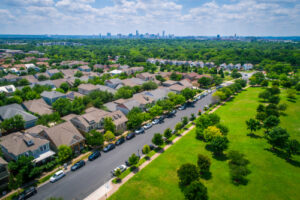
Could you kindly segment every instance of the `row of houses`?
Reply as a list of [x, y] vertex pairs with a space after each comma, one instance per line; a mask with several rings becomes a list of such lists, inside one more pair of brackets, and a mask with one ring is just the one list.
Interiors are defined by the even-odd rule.
[[[208, 62], [204, 63], [203, 61], [180, 61], [176, 60], [158, 59], [150, 58], [146, 61], [152, 64], [162, 64], [179, 65], [187, 65], [191, 67], [202, 67], [200, 68], [207, 67], [216, 67], [216, 65], [212, 62]], [[253, 65], [250, 63], [246, 63], [242, 65], [240, 63], [236, 64], [235, 65], [231, 63], [227, 65], [228, 64], [224, 63], [219, 66], [222, 68], [228, 70], [238, 69], [239, 70], [249, 70], [253, 69]]]

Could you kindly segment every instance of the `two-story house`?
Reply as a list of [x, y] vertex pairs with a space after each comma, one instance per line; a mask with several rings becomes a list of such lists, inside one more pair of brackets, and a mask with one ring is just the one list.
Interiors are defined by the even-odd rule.
[[56, 91], [45, 91], [41, 93], [41, 96], [47, 104], [52, 105], [57, 99], [62, 98], [66, 98], [66, 95], [60, 92]]
[[44, 161], [49, 158], [53, 156], [55, 154], [54, 152], [50, 150], [50, 142], [46, 139], [36, 134], [32, 133], [27, 133], [15, 132], [3, 137], [2, 136], [0, 143], [1, 149], [5, 158], [8, 160], [13, 160], [15, 161], [22, 156], [33, 156], [36, 163]]

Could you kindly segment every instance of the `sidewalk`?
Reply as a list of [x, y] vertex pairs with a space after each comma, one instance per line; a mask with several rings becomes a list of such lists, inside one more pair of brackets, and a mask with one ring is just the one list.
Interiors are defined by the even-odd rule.
[[[127, 175], [123, 180], [122, 178], [122, 182], [116, 184], [112, 183], [112, 179], [103, 185], [87, 197], [83, 200], [104, 200], [111, 196], [114, 193], [124, 184], [131, 178], [136, 174], [132, 172], [131, 173]], [[167, 145], [163, 148], [164, 152], [166, 150], [180, 139], [195, 127], [193, 124], [192, 126], [182, 133], [181, 136], [176, 137], [172, 142], [172, 143]], [[139, 167], [139, 172], [151, 162], [157, 158], [161, 153], [155, 153], [150, 159], [146, 161], [140, 166]]]

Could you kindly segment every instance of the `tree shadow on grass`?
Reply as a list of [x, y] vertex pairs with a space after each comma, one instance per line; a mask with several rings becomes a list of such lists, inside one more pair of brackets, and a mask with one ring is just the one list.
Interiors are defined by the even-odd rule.
[[134, 167], [130, 167], [130, 171], [134, 173], [135, 174], [139, 172], [139, 168], [135, 166]]
[[212, 157], [217, 160], [220, 161], [226, 161], [228, 159], [226, 155], [227, 154], [222, 153], [218, 153], [218, 154], [214, 152], [211, 146], [212, 145], [207, 144], [205, 147], [205, 149], [213, 153]]
[[294, 103], [296, 103], [296, 99], [294, 99], [288, 98], [287, 101]]
[[264, 137], [257, 135], [253, 133], [249, 133], [246, 135], [254, 139], [260, 139]]
[[212, 178], [212, 173], [210, 172], [201, 172], [201, 175], [200, 176], [202, 179], [209, 180]]
[[283, 151], [278, 149], [273, 149], [265, 148], [265, 150], [270, 152], [280, 158], [283, 159], [290, 164], [296, 167], [300, 167], [300, 162], [295, 160], [290, 159], [289, 160], [287, 155], [286, 152]]

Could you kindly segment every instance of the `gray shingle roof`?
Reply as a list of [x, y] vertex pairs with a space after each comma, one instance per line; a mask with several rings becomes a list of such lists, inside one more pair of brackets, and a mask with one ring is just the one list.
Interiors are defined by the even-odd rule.
[[62, 97], [63, 97], [66, 95], [62, 93], [57, 91], [45, 91], [41, 93], [41, 96], [44, 97], [51, 99]]
[[11, 105], [1, 106], [0, 109], [0, 115], [3, 120], [6, 119], [8, 119], [14, 117], [16, 115], [21, 115], [25, 121], [29, 121], [37, 119], [37, 117], [29, 113], [25, 112], [21, 105], [17, 104], [9, 104]]

